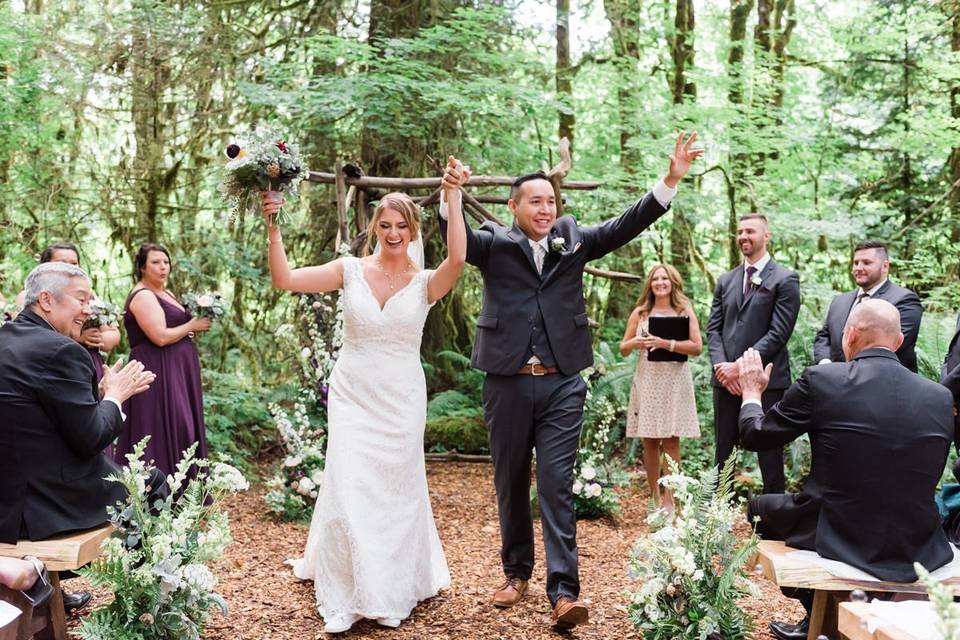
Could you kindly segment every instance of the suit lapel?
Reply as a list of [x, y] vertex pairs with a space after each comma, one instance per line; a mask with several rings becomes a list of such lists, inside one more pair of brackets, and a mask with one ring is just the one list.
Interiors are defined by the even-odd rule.
[[733, 286], [734, 298], [738, 311], [743, 307], [744, 301], [743, 287], [744, 273], [745, 269], [743, 263], [734, 270], [733, 281], [734, 279]]
[[[757, 292], [755, 291], [748, 296], [743, 296], [743, 276], [744, 268], [741, 264], [740, 271], [741, 278], [740, 281], [741, 285], [740, 292], [741, 301], [738, 310], [740, 313], [744, 309], [755, 296]], [[771, 258], [759, 275], [763, 283], [767, 283], [774, 270], [775, 264], [773, 259]]]
[[515, 223], [507, 234], [515, 243], [517, 243], [524, 254], [526, 256], [530, 266], [533, 269], [534, 273], [537, 273], [533, 252], [527, 237], [519, 227]]

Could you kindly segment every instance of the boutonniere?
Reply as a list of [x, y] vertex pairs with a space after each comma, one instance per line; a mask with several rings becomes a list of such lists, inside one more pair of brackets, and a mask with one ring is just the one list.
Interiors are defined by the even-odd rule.
[[549, 245], [551, 250], [555, 252], [561, 252], [565, 249], [566, 245], [564, 237], [556, 237], [551, 239]]
[[758, 287], [762, 284], [762, 278], [756, 273], [751, 276], [750, 282], [753, 286]]

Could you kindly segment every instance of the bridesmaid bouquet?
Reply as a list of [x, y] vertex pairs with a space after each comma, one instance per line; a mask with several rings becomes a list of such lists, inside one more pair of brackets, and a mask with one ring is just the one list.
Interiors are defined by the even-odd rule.
[[[299, 184], [308, 174], [308, 170], [300, 153], [298, 145], [287, 141], [281, 133], [269, 127], [261, 127], [249, 134], [239, 136], [224, 150], [228, 160], [219, 190], [231, 204], [235, 215], [245, 211], [253, 211], [259, 202], [258, 193], [262, 191], [280, 191], [289, 197], [296, 198], [299, 194]], [[282, 211], [277, 214], [279, 223]]]
[[194, 318], [208, 318], [215, 321], [225, 314], [226, 308], [222, 295], [219, 293], [205, 293], [199, 294], [191, 292], [184, 296], [183, 300], [185, 306]]
[[119, 323], [119, 311], [115, 305], [97, 298], [94, 298], [89, 305], [91, 313], [83, 325], [82, 329], [94, 328], [98, 328], [105, 325], [113, 325]]

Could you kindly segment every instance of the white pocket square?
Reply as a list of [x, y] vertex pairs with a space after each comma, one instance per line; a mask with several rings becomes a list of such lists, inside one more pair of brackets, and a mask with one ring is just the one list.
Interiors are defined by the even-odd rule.
[[571, 254], [575, 253], [580, 249], [582, 244], [581, 242], [577, 242], [571, 252]]

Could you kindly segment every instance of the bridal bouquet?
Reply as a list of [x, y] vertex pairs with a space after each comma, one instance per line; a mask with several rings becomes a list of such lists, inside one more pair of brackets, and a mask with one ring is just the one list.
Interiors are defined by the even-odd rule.
[[222, 295], [218, 293], [205, 293], [199, 294], [191, 292], [182, 297], [185, 306], [192, 316], [196, 318], [208, 318], [214, 321], [224, 315], [226, 308]]
[[[148, 439], [144, 438], [127, 457], [128, 466], [121, 468], [110, 480], [123, 484], [130, 493], [126, 501], [107, 511], [118, 532], [102, 544], [103, 554], [95, 563], [79, 571], [96, 587], [104, 587], [115, 596], [111, 602], [84, 617], [75, 635], [85, 640], [126, 640], [141, 639], [194, 640], [201, 637], [212, 605], [227, 613], [227, 603], [215, 590], [218, 579], [207, 565], [222, 558], [226, 548], [231, 542], [227, 513], [222, 508], [223, 499], [230, 494], [248, 489], [249, 484], [240, 472], [232, 466], [194, 458], [196, 444], [186, 451], [174, 474], [166, 479], [172, 493], [167, 499], [148, 506], [144, 489], [152, 468], [141, 459]], [[188, 480], [188, 473], [194, 465], [199, 471], [196, 478]]]
[[287, 197], [296, 198], [299, 194], [299, 183], [309, 174], [297, 144], [286, 141], [286, 136], [269, 127], [260, 127], [251, 133], [239, 136], [224, 150], [228, 160], [220, 187], [220, 191], [232, 205], [234, 214], [254, 210], [258, 204], [260, 191], [282, 191]]
[[115, 305], [95, 297], [89, 304], [90, 313], [89, 317], [85, 320], [82, 328], [85, 329], [117, 324], [119, 320], [119, 311]]

